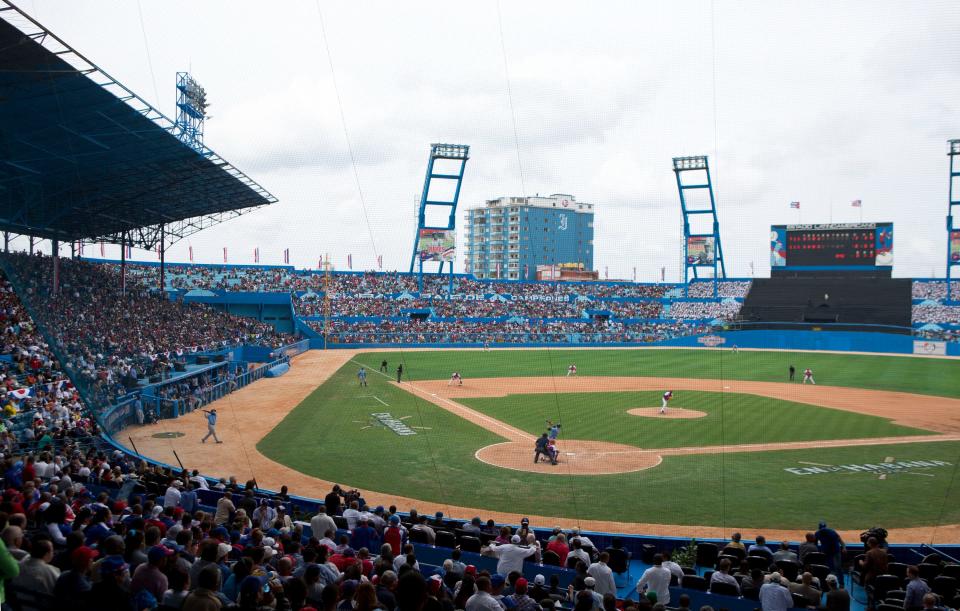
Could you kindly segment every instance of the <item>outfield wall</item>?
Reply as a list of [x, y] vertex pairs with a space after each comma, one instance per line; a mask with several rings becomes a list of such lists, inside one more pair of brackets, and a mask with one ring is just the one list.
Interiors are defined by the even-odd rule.
[[[915, 354], [914, 343], [919, 339], [909, 335], [869, 332], [792, 330], [743, 330], [716, 332], [717, 336], [724, 338], [723, 347], [751, 348], [755, 349], [845, 351], [891, 354]], [[553, 343], [513, 343], [507, 342], [490, 344], [491, 348], [523, 347], [528, 348], [631, 348], [654, 347], [705, 347], [703, 336], [685, 336], [657, 342], [604, 343], [590, 342], [557, 344]], [[327, 343], [325, 347], [323, 337], [313, 337], [309, 339], [311, 349], [391, 349], [414, 348], [481, 348], [483, 343]], [[944, 348], [946, 356], [960, 356], [960, 342], [946, 342]]]

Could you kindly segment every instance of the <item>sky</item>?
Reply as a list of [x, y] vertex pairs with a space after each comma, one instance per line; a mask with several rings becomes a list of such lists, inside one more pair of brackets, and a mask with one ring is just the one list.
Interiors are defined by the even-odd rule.
[[[861, 212], [849, 203], [860, 198], [864, 221], [892, 221], [895, 226], [895, 277], [944, 276], [948, 174], [947, 139], [960, 137], [960, 4], [954, 0], [807, 2], [700, 0], [681, 2], [361, 2], [209, 0], [13, 0], [29, 14], [168, 116], [175, 116], [175, 72], [187, 69], [205, 87], [211, 106], [204, 142], [275, 195], [280, 201], [177, 243], [168, 250], [167, 261], [185, 261], [191, 245], [197, 262], [222, 262], [222, 248], [228, 246], [230, 263], [253, 263], [253, 248], [260, 248], [261, 263], [281, 263], [285, 247], [298, 267], [316, 267], [322, 254], [343, 270], [351, 253], [354, 269], [375, 269], [378, 253], [386, 270], [408, 268], [415, 230], [415, 205], [422, 190], [430, 142], [471, 145], [458, 211], [461, 246], [466, 208], [500, 196], [568, 193], [595, 206], [594, 267], [608, 277], [657, 281], [664, 266], [668, 282], [682, 279], [682, 220], [671, 157], [709, 155], [728, 276], [769, 275], [769, 225], [859, 221]], [[156, 261], [156, 254], [135, 250], [134, 257]], [[107, 246], [107, 256], [119, 256], [119, 248]]]

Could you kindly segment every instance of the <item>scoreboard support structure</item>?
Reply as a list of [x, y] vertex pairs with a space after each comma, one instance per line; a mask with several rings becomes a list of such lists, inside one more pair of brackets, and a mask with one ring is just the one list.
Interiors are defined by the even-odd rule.
[[[684, 247], [684, 295], [688, 295], [688, 290], [691, 270], [695, 279], [699, 278], [699, 269], [713, 269], [713, 297], [718, 298], [718, 280], [726, 277], [716, 206], [707, 156], [673, 157], [673, 169], [676, 178], [683, 217]], [[685, 191], [705, 189], [710, 197], [708, 202], [695, 207], [688, 202]], [[698, 217], [703, 214], [709, 219], [710, 232], [691, 232], [691, 219]], [[685, 183], [681, 174], [691, 172], [690, 182]]]
[[960, 225], [956, 219], [955, 212], [960, 212], [960, 139], [953, 139], [948, 141], [948, 154], [950, 165], [950, 171], [948, 193], [948, 214], [946, 219], [947, 233], [947, 258], [946, 269], [947, 291], [947, 302], [951, 303], [960, 300], [960, 295], [955, 295], [952, 290], [952, 271], [955, 266], [960, 266]]

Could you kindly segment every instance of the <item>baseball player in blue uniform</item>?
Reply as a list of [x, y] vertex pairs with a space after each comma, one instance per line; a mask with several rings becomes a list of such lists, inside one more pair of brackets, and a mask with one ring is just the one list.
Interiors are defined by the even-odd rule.
[[203, 444], [211, 435], [217, 444], [223, 443], [218, 438], [216, 434], [215, 428], [217, 420], [217, 412], [215, 408], [210, 410], [200, 410], [207, 414], [208, 432], [201, 440]]

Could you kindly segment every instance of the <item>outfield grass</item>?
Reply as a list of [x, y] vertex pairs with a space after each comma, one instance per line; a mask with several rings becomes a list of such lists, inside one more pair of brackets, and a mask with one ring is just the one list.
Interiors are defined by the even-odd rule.
[[606, 441], [648, 448], [655, 448], [846, 439], [931, 434], [927, 431], [892, 424], [888, 419], [754, 395], [693, 391], [676, 391], [670, 409], [685, 408], [706, 412], [707, 416], [694, 419], [668, 419], [632, 416], [626, 412], [633, 407], [660, 407], [660, 392], [623, 392], [508, 395], [504, 397], [466, 398], [459, 402], [537, 436], [546, 430], [545, 419], [563, 423], [563, 438]]
[[581, 376], [631, 376], [745, 380], [787, 382], [789, 365], [796, 365], [798, 383], [804, 368], [811, 368], [818, 384], [907, 392], [960, 398], [960, 360], [828, 353], [803, 353], [741, 350], [735, 355], [729, 350], [676, 350], [672, 349], [616, 350], [533, 349], [529, 350], [451, 351], [399, 351], [364, 353], [355, 358], [376, 372], [383, 358], [387, 360], [392, 375], [398, 363], [404, 363], [405, 380], [447, 379], [453, 371], [459, 371], [466, 378], [565, 375], [568, 364], [575, 363]]
[[[950, 442], [666, 457], [660, 466], [640, 472], [599, 476], [577, 476], [555, 475], [518, 472], [481, 463], [472, 457], [478, 448], [503, 440], [498, 436], [386, 382], [382, 376], [371, 374], [369, 389], [357, 388], [356, 363], [349, 363], [316, 390], [257, 445], [263, 455], [310, 475], [356, 487], [447, 504], [507, 512], [617, 521], [809, 529], [823, 518], [840, 528], [899, 527], [960, 522], [960, 486], [953, 486], [954, 466], [892, 475], [882, 481], [874, 473], [831, 473], [798, 476], [783, 470], [811, 463], [827, 464], [878, 463], [887, 460], [940, 460], [960, 464], [960, 443]], [[626, 363], [634, 370], [599, 371], [608, 374], [692, 376], [699, 362], [740, 359], [741, 379], [776, 379], [772, 362], [787, 363], [790, 357], [771, 353], [727, 355], [705, 352], [659, 351], [582, 351], [573, 358], [584, 375], [603, 364]], [[955, 397], [957, 381], [940, 361], [857, 356], [809, 355], [796, 366], [811, 364], [826, 384], [865, 386], [917, 391], [919, 374], [875, 377], [868, 372], [895, 372], [898, 363], [930, 365], [943, 377], [927, 387]], [[495, 351], [487, 352], [409, 352], [402, 356], [418, 378], [445, 378], [455, 368], [473, 376], [538, 375], [550, 372], [544, 352]], [[817, 421], [796, 417], [795, 408], [783, 405], [767, 409], [759, 407], [757, 434], [785, 435], [776, 431], [831, 431], [819, 419], [834, 411], [817, 408]], [[402, 437], [383, 427], [369, 425], [371, 413], [385, 411], [417, 428], [417, 435]], [[359, 359], [376, 371], [381, 357], [368, 354]], [[622, 426], [597, 417], [610, 425], [603, 438], [610, 441]], [[728, 443], [741, 443], [725, 428], [722, 438]], [[718, 377], [716, 370], [700, 368], [704, 377]], [[557, 357], [567, 351], [552, 351], [554, 363], [570, 359]], [[771, 417], [778, 410], [789, 410], [782, 420]], [[747, 369], [753, 361], [759, 368], [755, 377]], [[400, 355], [391, 353], [387, 360], [395, 365]], [[868, 431], [854, 426], [856, 438]], [[867, 426], [893, 426], [881, 421]], [[574, 435], [585, 439], [587, 428]], [[696, 421], [674, 421], [693, 426]], [[859, 376], [854, 384], [847, 374]]]

